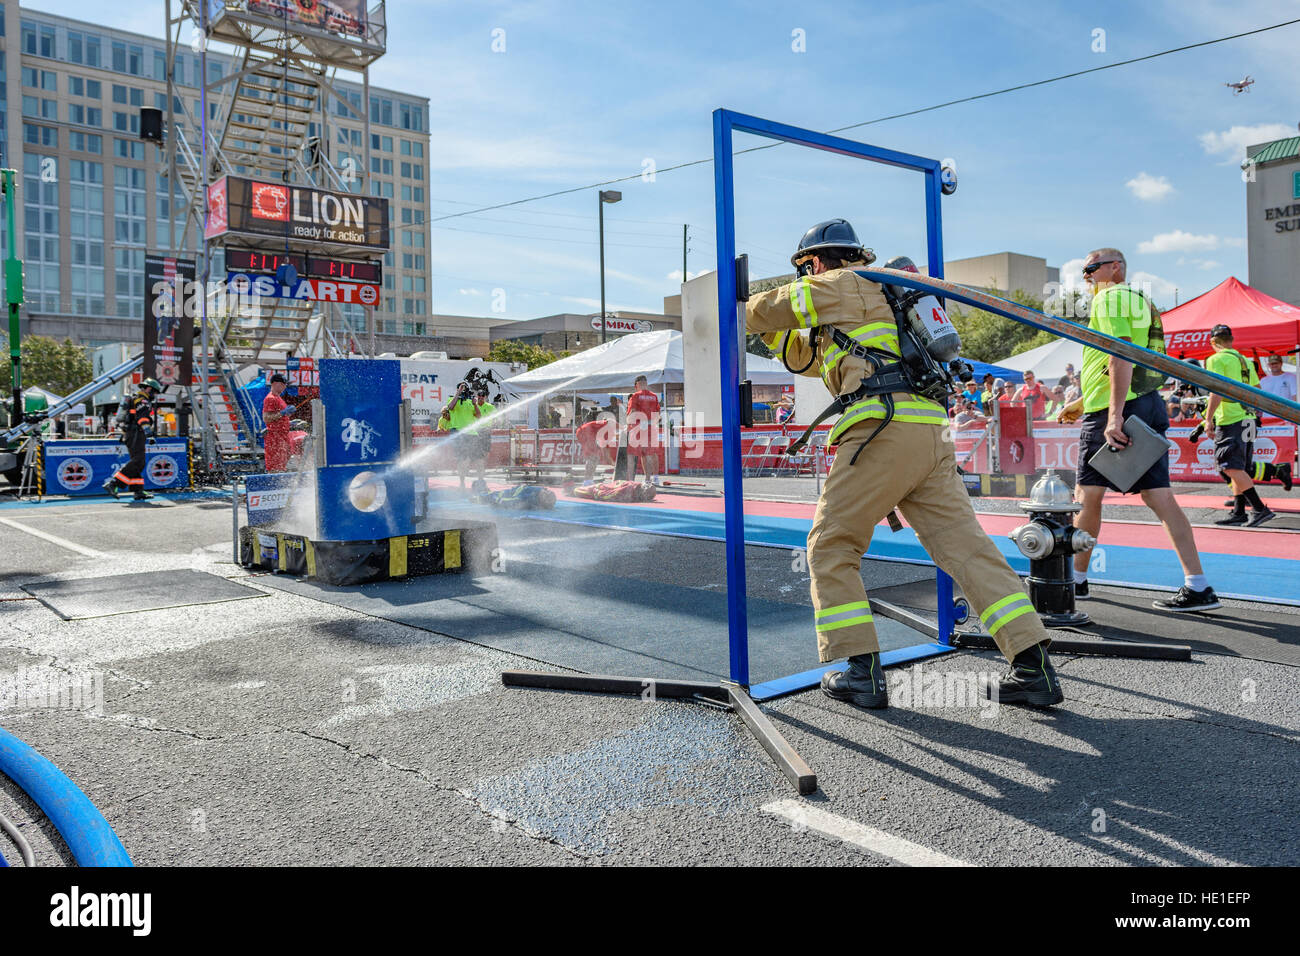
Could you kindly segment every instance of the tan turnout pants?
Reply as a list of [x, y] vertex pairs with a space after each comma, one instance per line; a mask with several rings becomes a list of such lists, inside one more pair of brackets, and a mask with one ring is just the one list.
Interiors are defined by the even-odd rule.
[[851, 465], [851, 459], [880, 421], [871, 418], [850, 429], [840, 444], [820, 498], [807, 542], [820, 661], [824, 662], [880, 650], [861, 572], [861, 561], [877, 525], [897, 506], [931, 558], [959, 584], [972, 607], [1007, 659], [1048, 637], [1019, 578], [979, 524], [957, 470], [949, 429], [932, 425], [894, 421], [885, 427]]

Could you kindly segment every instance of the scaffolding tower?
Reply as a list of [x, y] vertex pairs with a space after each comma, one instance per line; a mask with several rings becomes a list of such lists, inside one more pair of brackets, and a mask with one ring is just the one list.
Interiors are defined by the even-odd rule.
[[[204, 234], [210, 185], [226, 175], [364, 194], [370, 163], [369, 67], [386, 49], [385, 0], [318, 0], [310, 4], [287, 0], [166, 0], [167, 105], [159, 171], [167, 185], [171, 254], [196, 256], [203, 289], [212, 290], [212, 254]], [[216, 454], [245, 454], [256, 449], [257, 410], [240, 409], [228, 398], [249, 366], [277, 362], [313, 345], [332, 355], [361, 352], [362, 344], [339, 304], [280, 297], [248, 297], [240, 309], [224, 309], [225, 296], [202, 297], [197, 382], [189, 397], [199, 416], [204, 466], [213, 467]], [[330, 110], [331, 100], [364, 125], [363, 160], [338, 168], [331, 160]], [[178, 94], [175, 60], [183, 49], [199, 54], [199, 114]], [[307, 242], [285, 235], [285, 252], [339, 254], [343, 247], [326, 242]], [[360, 74], [362, 97], [359, 105], [336, 87], [339, 72]], [[216, 79], [209, 75], [208, 53], [216, 43], [234, 68]], [[368, 316], [368, 352], [374, 353], [374, 314]], [[333, 331], [343, 332], [341, 345]]]

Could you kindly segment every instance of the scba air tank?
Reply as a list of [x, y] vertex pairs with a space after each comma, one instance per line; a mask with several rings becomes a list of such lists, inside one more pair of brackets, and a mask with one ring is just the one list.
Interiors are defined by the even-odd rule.
[[[893, 295], [903, 308], [904, 314], [917, 336], [935, 360], [946, 363], [958, 358], [961, 348], [960, 336], [947, 315], [942, 303], [933, 294], [894, 286], [889, 286]], [[885, 263], [884, 268], [920, 273], [911, 259], [905, 256], [898, 256]]]

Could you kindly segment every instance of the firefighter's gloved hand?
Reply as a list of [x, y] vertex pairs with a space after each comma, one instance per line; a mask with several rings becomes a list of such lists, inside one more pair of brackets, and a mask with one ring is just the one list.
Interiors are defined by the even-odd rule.
[[1206, 426], [1204, 422], [1200, 422], [1188, 436], [1188, 441], [1194, 444], [1198, 442], [1204, 434], [1206, 430]]

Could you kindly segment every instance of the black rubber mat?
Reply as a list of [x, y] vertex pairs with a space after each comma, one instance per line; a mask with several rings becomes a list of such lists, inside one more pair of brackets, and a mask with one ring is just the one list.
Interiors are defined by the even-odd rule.
[[[1065, 638], [1078, 634], [1110, 639], [1185, 644], [1197, 652], [1221, 654], [1300, 667], [1300, 613], [1273, 606], [1232, 602], [1217, 610], [1203, 613], [1172, 614], [1152, 608], [1152, 601], [1168, 596], [1159, 592], [1092, 585], [1090, 599], [1078, 602], [1078, 609], [1092, 617], [1092, 623], [1079, 628], [1054, 632]], [[937, 604], [934, 587], [915, 582], [871, 591], [871, 597], [933, 613]]]
[[173, 570], [46, 582], [23, 585], [22, 589], [44, 603], [65, 621], [214, 603], [267, 596], [264, 592], [213, 574], [187, 569]]

